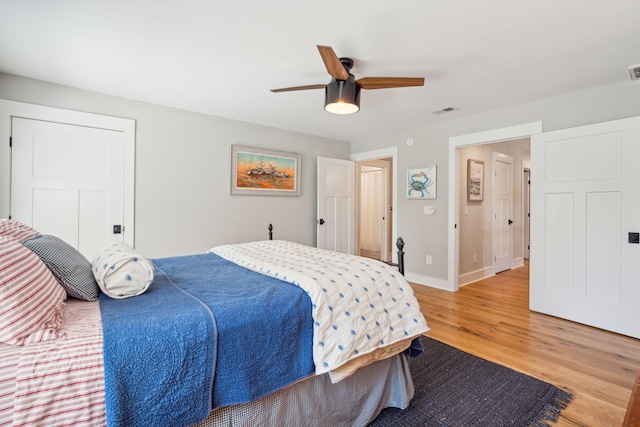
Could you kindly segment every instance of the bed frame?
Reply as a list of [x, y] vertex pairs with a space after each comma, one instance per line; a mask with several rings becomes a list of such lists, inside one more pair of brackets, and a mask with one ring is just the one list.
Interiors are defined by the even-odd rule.
[[[398, 257], [398, 263], [384, 262], [387, 264], [398, 268], [399, 272], [404, 276], [404, 270], [405, 272], [404, 263], [404, 253], [403, 249], [405, 244], [402, 238], [400, 237], [396, 240], [396, 245], [398, 249], [397, 255]], [[269, 223], [268, 230], [269, 240], [273, 240], [273, 225]]]

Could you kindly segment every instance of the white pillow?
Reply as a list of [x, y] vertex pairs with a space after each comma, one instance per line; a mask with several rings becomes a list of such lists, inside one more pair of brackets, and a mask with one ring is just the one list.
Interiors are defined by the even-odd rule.
[[112, 298], [122, 299], [142, 294], [148, 289], [154, 279], [154, 269], [151, 261], [137, 253], [131, 246], [122, 242], [113, 242], [107, 244], [100, 249], [93, 258], [92, 269], [95, 279], [103, 293]]
[[0, 235], [0, 342], [16, 345], [22, 345], [51, 340], [64, 336], [59, 330], [61, 324], [61, 318], [65, 307], [66, 293], [46, 266], [37, 255], [12, 238]]

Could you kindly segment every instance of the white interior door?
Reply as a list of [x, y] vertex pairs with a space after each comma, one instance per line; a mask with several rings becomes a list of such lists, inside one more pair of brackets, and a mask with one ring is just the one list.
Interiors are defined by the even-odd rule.
[[512, 212], [513, 176], [512, 172], [513, 168], [513, 158], [499, 153], [493, 153], [493, 168], [492, 191], [493, 215], [493, 238], [494, 274], [511, 268], [512, 252]]
[[326, 249], [355, 255], [355, 162], [346, 160], [318, 157], [317, 223], [317, 244], [318, 248]]
[[[76, 248], [90, 261], [99, 247], [110, 241], [123, 241], [124, 207], [125, 151], [124, 132], [14, 117], [12, 121], [12, 160], [11, 217], [31, 225], [42, 233], [57, 236]], [[120, 232], [115, 231], [113, 226], [120, 226]]]
[[627, 119], [540, 134], [532, 137], [532, 162], [537, 173], [531, 183], [531, 243], [530, 306], [533, 310], [576, 321], [608, 330], [640, 338], [640, 323], [636, 306], [640, 300], [640, 245], [637, 237], [640, 230], [640, 169], [637, 165], [640, 154], [640, 118]]

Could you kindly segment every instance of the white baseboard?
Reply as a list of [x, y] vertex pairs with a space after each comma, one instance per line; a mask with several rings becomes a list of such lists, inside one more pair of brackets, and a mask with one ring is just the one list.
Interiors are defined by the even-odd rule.
[[[405, 273], [405, 277], [409, 282], [421, 285], [449, 291], [454, 291], [450, 287], [450, 283], [446, 280], [435, 278], [428, 276], [420, 275], [409, 273]], [[495, 275], [492, 265], [480, 269], [459, 275], [459, 286], [461, 287]], [[511, 268], [518, 268], [524, 266], [524, 258], [519, 258], [512, 261]]]
[[520, 257], [522, 258], [513, 259], [511, 265], [511, 269], [518, 268], [524, 266], [525, 262], [524, 263], [524, 258]]
[[405, 273], [405, 277], [409, 282], [421, 285], [440, 289], [450, 291], [454, 291], [450, 288], [448, 280], [439, 279], [427, 276], [408, 273]]
[[462, 274], [459, 277], [459, 286], [464, 286], [483, 279], [490, 277], [494, 275], [493, 266], [488, 266], [490, 267], [485, 267], [477, 270]]

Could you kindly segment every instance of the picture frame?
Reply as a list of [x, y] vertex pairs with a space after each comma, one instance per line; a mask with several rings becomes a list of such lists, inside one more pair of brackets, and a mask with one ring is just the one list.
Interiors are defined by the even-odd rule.
[[484, 187], [484, 161], [473, 159], [467, 159], [467, 200], [470, 202], [483, 201]]
[[426, 200], [431, 199], [436, 199], [437, 195], [437, 170], [435, 165], [431, 166], [408, 169], [407, 172], [407, 198], [410, 199]]
[[231, 148], [231, 195], [300, 196], [301, 170], [301, 154], [290, 152], [233, 144]]

